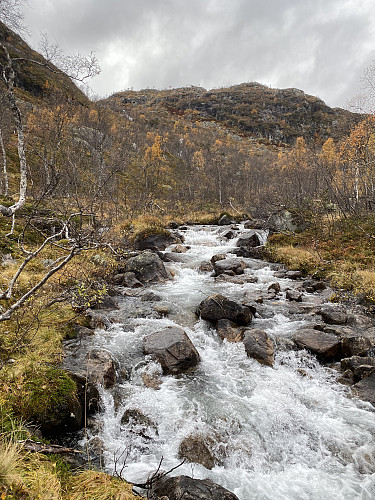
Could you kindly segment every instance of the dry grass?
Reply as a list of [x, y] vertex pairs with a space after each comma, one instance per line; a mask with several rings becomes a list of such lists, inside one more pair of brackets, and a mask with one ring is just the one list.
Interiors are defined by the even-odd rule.
[[73, 476], [67, 484], [67, 490], [64, 498], [68, 500], [136, 500], [136, 497], [132, 493], [132, 487], [128, 483], [112, 477], [102, 472], [94, 471], [86, 471], [74, 476]]

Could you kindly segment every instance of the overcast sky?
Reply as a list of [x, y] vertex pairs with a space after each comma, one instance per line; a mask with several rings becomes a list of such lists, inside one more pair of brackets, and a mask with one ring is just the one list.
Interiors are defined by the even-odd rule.
[[332, 106], [345, 106], [348, 99], [358, 93], [363, 70], [375, 59], [375, 0], [28, 0], [29, 5], [24, 8], [25, 20], [31, 35], [27, 41], [36, 48], [41, 33], [46, 33], [51, 41], [57, 41], [66, 52], [95, 52], [102, 69], [101, 74], [92, 80], [91, 86], [95, 93], [104, 96], [123, 89], [162, 88], [198, 85], [209, 89], [246, 82], [256, 81], [277, 88], [296, 87], [310, 94], [318, 96]]

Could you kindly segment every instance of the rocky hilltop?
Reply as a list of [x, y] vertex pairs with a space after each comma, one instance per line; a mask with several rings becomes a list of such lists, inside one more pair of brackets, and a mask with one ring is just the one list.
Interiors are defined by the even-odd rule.
[[163, 107], [173, 114], [184, 115], [189, 115], [198, 121], [213, 121], [241, 135], [254, 137], [276, 143], [294, 144], [296, 138], [300, 136], [309, 142], [313, 141], [320, 143], [330, 137], [337, 139], [348, 133], [350, 127], [360, 119], [359, 115], [340, 108], [332, 108], [328, 106], [319, 98], [306, 94], [301, 90], [292, 88], [284, 89], [274, 89], [255, 82], [237, 85], [226, 88], [207, 90], [203, 88], [194, 86], [175, 89], [163, 90], [148, 89], [137, 91], [128, 90], [114, 94], [109, 100], [119, 103], [129, 111], [135, 106], [145, 106], [151, 108]]

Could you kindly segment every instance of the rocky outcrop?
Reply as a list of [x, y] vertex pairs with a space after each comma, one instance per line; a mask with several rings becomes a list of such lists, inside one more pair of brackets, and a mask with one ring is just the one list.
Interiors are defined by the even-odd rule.
[[206, 436], [200, 435], [191, 435], [183, 439], [179, 447], [178, 458], [182, 460], [186, 460], [190, 462], [195, 463], [202, 465], [207, 469], [212, 469], [215, 464], [215, 459], [212, 450], [214, 443], [212, 439]]
[[124, 273], [120, 273], [115, 275], [112, 280], [115, 285], [123, 286], [131, 288], [139, 288], [143, 286], [141, 282], [137, 279], [135, 273], [133, 272], [126, 272]]
[[237, 496], [208, 479], [201, 480], [199, 479], [194, 479], [187, 476], [183, 476], [171, 477], [167, 476], [156, 483], [153, 492], [160, 497], [165, 496], [170, 500], [239, 500]]
[[230, 216], [230, 215], [225, 214], [221, 216], [218, 222], [218, 224], [222, 226], [223, 225], [227, 225], [236, 224], [237, 221]]
[[188, 336], [183, 329], [171, 326], [147, 336], [144, 339], [143, 347], [144, 353], [152, 355], [161, 365], [164, 374], [171, 374], [176, 375], [190, 370], [197, 366], [200, 360], [199, 354]]
[[124, 272], [132, 272], [141, 283], [162, 282], [172, 277], [166, 269], [162, 261], [158, 255], [148, 250], [146, 250], [138, 255], [130, 258], [124, 263]]
[[220, 294], [215, 294], [202, 301], [199, 306], [197, 312], [201, 317], [203, 319], [215, 322], [221, 319], [228, 319], [239, 325], [248, 325], [252, 319], [252, 314], [250, 308], [231, 300]]
[[370, 340], [366, 337], [358, 335], [350, 335], [352, 336], [347, 336], [342, 339], [342, 353], [343, 357], [360, 356], [366, 356], [371, 348], [372, 348], [372, 344]]
[[273, 366], [274, 362], [274, 346], [273, 342], [269, 337], [266, 332], [260, 329], [245, 329], [243, 333], [244, 335], [243, 342], [245, 346], [245, 350], [248, 356], [252, 358], [257, 360], [261, 364], [269, 366]]
[[305, 328], [298, 331], [293, 337], [294, 342], [299, 348], [308, 350], [324, 360], [331, 359], [339, 359], [342, 357], [341, 352], [341, 341], [339, 337], [334, 334], [328, 333], [313, 329], [309, 329]]
[[246, 267], [246, 263], [242, 259], [236, 258], [228, 258], [226, 259], [218, 260], [213, 263], [213, 267], [216, 275], [217, 276], [221, 274], [231, 272], [237, 275], [243, 274]]

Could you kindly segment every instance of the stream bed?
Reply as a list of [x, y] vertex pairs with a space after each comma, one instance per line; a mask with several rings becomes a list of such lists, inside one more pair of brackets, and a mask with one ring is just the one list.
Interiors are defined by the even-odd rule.
[[[198, 270], [201, 263], [220, 253], [230, 254], [235, 241], [222, 238], [223, 229], [216, 226], [194, 226], [184, 232], [185, 242], [190, 248], [186, 253], [176, 254], [181, 262], [169, 262], [164, 265], [175, 275], [172, 280], [118, 297], [119, 309], [109, 328], [97, 330], [94, 336], [87, 339], [86, 348], [99, 347], [109, 351], [127, 374], [115, 388], [100, 391], [102, 411], [96, 416], [96, 425], [88, 431], [88, 439], [103, 442], [102, 458], [107, 472], [118, 472], [126, 460], [123, 476], [130, 482], [141, 483], [156, 470], [163, 456], [162, 468], [168, 470], [179, 464], [181, 443], [192, 435], [204, 440], [209, 449], [212, 468], [186, 461], [171, 475], [187, 475], [199, 479], [208, 478], [237, 495], [240, 500], [271, 500], [375, 499], [375, 408], [370, 404], [351, 397], [351, 388], [337, 383], [338, 371], [318, 362], [315, 356], [292, 347], [291, 336], [298, 328], [311, 324], [313, 308], [329, 298], [330, 290], [317, 293], [303, 293], [303, 303], [296, 305], [285, 298], [285, 288], [297, 288], [302, 283], [275, 276], [275, 266], [259, 260], [243, 259], [247, 265], [243, 284], [214, 279], [212, 272], [202, 272]], [[242, 342], [234, 343], [222, 341], [212, 325], [196, 316], [195, 311], [201, 301], [216, 292], [237, 301], [266, 292], [269, 285], [278, 281], [282, 292], [275, 298], [261, 303], [251, 326], [265, 330], [275, 344], [275, 362], [273, 367], [263, 365], [247, 356]], [[142, 352], [143, 337], [168, 326], [182, 326], [198, 351], [202, 360], [194, 371], [178, 376], [162, 375], [160, 365]], [[146, 293], [152, 292], [162, 300], [149, 303], [141, 297]], [[158, 315], [149, 312], [158, 304]], [[158, 381], [155, 385], [145, 383], [145, 379]], [[266, 233], [258, 232], [263, 241]]]

